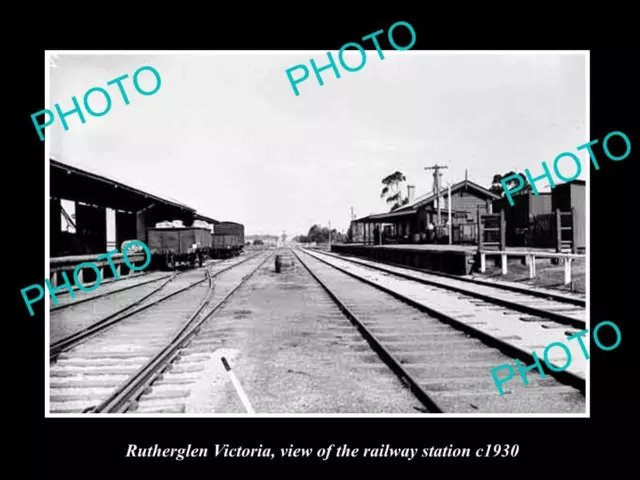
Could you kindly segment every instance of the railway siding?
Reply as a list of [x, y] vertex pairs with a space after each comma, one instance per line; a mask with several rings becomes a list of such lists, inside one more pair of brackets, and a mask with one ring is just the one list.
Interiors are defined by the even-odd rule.
[[[578, 332], [566, 326], [534, 317], [527, 317], [517, 312], [439, 288], [404, 280], [387, 273], [379, 271], [338, 258], [307, 251], [309, 255], [335, 266], [359, 278], [366, 280], [398, 294], [424, 307], [449, 318], [457, 322], [498, 340], [506, 341], [527, 355], [531, 355], [534, 351], [539, 358], [543, 358], [544, 350], [548, 344], [564, 340], [569, 336]], [[573, 360], [566, 370], [581, 379], [585, 380], [586, 363], [578, 342], [571, 342], [567, 344]], [[560, 368], [564, 367], [566, 360], [565, 354], [555, 352], [549, 359], [550, 363]]]
[[[66, 290], [56, 294], [58, 301], [58, 306], [51, 302], [50, 307], [50, 312], [57, 312], [66, 308], [95, 300], [95, 299], [104, 297], [139, 287], [143, 285], [151, 284], [170, 277], [167, 272], [143, 272], [145, 273], [134, 274], [117, 280], [111, 279], [101, 282], [102, 289], [90, 292], [84, 292], [82, 296], [71, 297]], [[89, 286], [95, 285], [95, 281], [84, 285]], [[78, 288], [74, 286], [74, 291]]]
[[[172, 335], [188, 318], [195, 305], [205, 296], [208, 289], [207, 284], [200, 284], [158, 305], [129, 318], [68, 351], [61, 353], [50, 370], [50, 413], [79, 413], [86, 408], [96, 404], [106, 397], [127, 377], [132, 374], [154, 355], [157, 349], [162, 347]], [[176, 282], [178, 286], [185, 287], [181, 283], [195, 280], [191, 275]]]
[[431, 285], [470, 295], [483, 299], [488, 299], [492, 298], [496, 301], [505, 306], [528, 313], [545, 317], [561, 322], [566, 322], [574, 327], [584, 328], [586, 324], [586, 309], [579, 306], [568, 304], [562, 301], [535, 297], [527, 294], [501, 289], [499, 285], [494, 286], [483, 284], [475, 284], [449, 277], [420, 272], [400, 267], [385, 265], [364, 259], [348, 258], [324, 252], [324, 255], [378, 270], [382, 272], [394, 274], [407, 279], [411, 279], [421, 282], [427, 282]]
[[130, 310], [128, 307], [145, 298], [153, 299], [164, 292], [169, 280], [169, 276], [161, 281], [144, 284], [117, 294], [118, 295], [98, 297], [89, 302], [83, 302], [76, 305], [71, 305], [65, 309], [56, 309], [50, 312], [50, 342], [53, 344], [65, 338], [94, 324], [107, 316], [116, 315]]
[[[50, 369], [50, 413], [79, 413], [90, 407], [94, 407], [120, 389], [124, 383], [152, 360], [159, 351], [164, 349], [172, 338], [182, 330], [197, 308], [210, 292], [208, 282], [204, 281], [204, 269], [197, 269], [177, 276], [164, 293], [176, 295], [155, 305], [153, 300], [145, 301], [148, 308], [116, 323], [106, 330], [59, 354]], [[215, 287], [220, 294], [229, 281], [226, 274], [232, 272], [236, 282], [256, 263], [253, 256], [242, 261], [211, 265], [212, 275], [218, 275]]]
[[[319, 259], [320, 255], [305, 252], [304, 261], [332, 291], [337, 292], [346, 306], [360, 318], [367, 328], [403, 365], [416, 381], [446, 413], [585, 413], [585, 396], [576, 388], [562, 384], [550, 376], [541, 377], [535, 369], [527, 373], [528, 386], [516, 381], [509, 384], [504, 396], [499, 395], [489, 372], [494, 361], [512, 359], [500, 351], [447, 325], [417, 309], [388, 295], [381, 295], [378, 289], [338, 270]], [[498, 332], [501, 339], [511, 341], [510, 337]], [[352, 265], [351, 271], [363, 268]], [[328, 259], [336, 263], [337, 259]]]

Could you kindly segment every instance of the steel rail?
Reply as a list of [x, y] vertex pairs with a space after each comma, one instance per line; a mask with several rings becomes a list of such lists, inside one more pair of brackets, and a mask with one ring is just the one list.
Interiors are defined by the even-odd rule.
[[[153, 306], [155, 306], [173, 297], [206, 281], [206, 277], [148, 304], [129, 312], [121, 316], [117, 316], [121, 313], [140, 303], [161, 289], [176, 277], [180, 273], [176, 272], [172, 276], [167, 282], [152, 292], [141, 299], [119, 311], [104, 318], [81, 330], [62, 339], [50, 346], [50, 362], [55, 360], [61, 353], [84, 342], [99, 333], [101, 333], [123, 320], [143, 311]], [[252, 256], [216, 272], [210, 275], [214, 277], [234, 267], [242, 264], [256, 257]]]
[[[307, 252], [304, 252], [308, 255], [351, 277], [378, 289], [417, 309], [427, 313], [443, 322], [476, 338], [488, 345], [514, 358], [524, 361], [528, 364], [536, 361], [530, 353], [516, 346], [492, 336], [478, 329], [459, 321], [452, 316], [443, 313], [435, 309], [422, 304], [391, 289], [359, 276], [342, 268], [332, 264], [324, 259], [316, 257]], [[560, 382], [578, 389], [584, 395], [586, 388], [584, 379], [570, 372], [566, 371], [558, 372], [544, 367], [545, 373], [555, 378]]]
[[[56, 311], [80, 304], [110, 295], [116, 293], [124, 291], [152, 283], [157, 282], [161, 280], [166, 279], [172, 275], [170, 274], [155, 279], [149, 280], [139, 283], [118, 289], [112, 290], [98, 295], [94, 295], [80, 300], [76, 300], [72, 302], [62, 305], [55, 306], [50, 308], [50, 312]], [[184, 272], [178, 272], [179, 274]]]
[[[110, 285], [119, 281], [120, 280], [125, 280], [138, 278], [147, 276], [152, 272], [146, 271], [147, 272], [134, 273], [123, 276], [121, 275], [118, 279], [112, 278], [108, 278], [101, 282], [101, 285]], [[56, 297], [57, 296], [65, 297], [71, 295], [68, 289], [61, 291], [56, 293]], [[82, 291], [76, 284], [72, 285], [72, 289], [74, 292], [80, 292]], [[95, 282], [88, 283], [82, 285], [88, 287], [95, 285]]]
[[[519, 286], [502, 283], [493, 282], [476, 278], [468, 278], [451, 274], [396, 263], [383, 260], [375, 260], [376, 262], [399, 268], [408, 269], [427, 274], [479, 285], [493, 287], [495, 288], [552, 300], [560, 302], [579, 306], [586, 307], [586, 299], [574, 298], [557, 293], [548, 291], [543, 291], [530, 289]], [[339, 258], [346, 259], [349, 257], [343, 256], [337, 256]], [[324, 252], [337, 257], [335, 253]], [[352, 256], [359, 259], [361, 257]]]
[[131, 405], [151, 384], [160, 373], [175, 359], [182, 347], [217, 310], [264, 265], [266, 261], [273, 257], [274, 253], [270, 253], [249, 274], [244, 276], [240, 282], [204, 316], [196, 322], [194, 322], [210, 299], [213, 288], [211, 288], [207, 300], [203, 302], [185, 325], [172, 339], [168, 344], [164, 347], [148, 362], [143, 366], [109, 397], [96, 407], [90, 407], [82, 413], [125, 413]]
[[[404, 273], [392, 271], [381, 266], [372, 265], [360, 263], [358, 259], [346, 258], [331, 253], [323, 252], [313, 252], [322, 255], [326, 255], [340, 260], [358, 265], [364, 268], [368, 268], [384, 272], [392, 275], [419, 283], [456, 292], [465, 295], [473, 297], [491, 303], [524, 313], [548, 319], [570, 326], [578, 328], [586, 328], [586, 321], [581, 320], [539, 308], [525, 305], [509, 300], [493, 297], [487, 294], [476, 292], [468, 288], [458, 287], [451, 285], [441, 284], [434, 280], [419, 278]], [[397, 265], [393, 265], [400, 269], [405, 267]], [[422, 273], [432, 274], [431, 273], [423, 271]], [[524, 294], [524, 292], [517, 292]]]
[[443, 413], [443, 409], [436, 403], [411, 375], [406, 371], [402, 365], [365, 326], [357, 317], [346, 305], [312, 270], [302, 259], [295, 250], [291, 251], [310, 274], [326, 292], [336, 305], [356, 328], [382, 360], [411, 391], [414, 395], [430, 412], [439, 413]]

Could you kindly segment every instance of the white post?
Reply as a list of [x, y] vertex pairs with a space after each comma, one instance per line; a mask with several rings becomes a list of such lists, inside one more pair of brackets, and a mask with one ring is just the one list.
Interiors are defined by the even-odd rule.
[[448, 231], [449, 243], [451, 246], [452, 242], [452, 228], [451, 209], [451, 205], [452, 201], [451, 196], [451, 183], [449, 180], [448, 185]]
[[507, 255], [506, 253], [502, 253], [501, 256], [502, 275], [506, 275], [507, 273]]
[[568, 257], [565, 257], [564, 262], [564, 284], [566, 285], [570, 283], [571, 283], [571, 263], [572, 259]]
[[536, 259], [535, 255], [532, 255], [531, 257], [532, 269], [534, 278], [536, 275]]
[[486, 271], [486, 254], [484, 253], [480, 253], [480, 272], [483, 273]]
[[531, 279], [535, 277], [535, 258], [533, 255], [529, 255], [526, 257], [529, 268], [529, 279]]

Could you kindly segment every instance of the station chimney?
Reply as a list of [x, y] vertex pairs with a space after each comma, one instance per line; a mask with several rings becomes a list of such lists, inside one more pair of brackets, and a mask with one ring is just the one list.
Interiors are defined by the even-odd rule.
[[414, 198], [415, 186], [411, 185], [408, 185], [407, 188], [408, 197], [409, 203], [413, 202], [414, 200]]

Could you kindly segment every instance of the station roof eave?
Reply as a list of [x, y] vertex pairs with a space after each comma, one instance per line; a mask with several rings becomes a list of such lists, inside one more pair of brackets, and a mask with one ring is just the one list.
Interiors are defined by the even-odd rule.
[[[403, 210], [398, 209], [392, 212], [374, 214], [354, 220], [352, 221], [356, 223], [399, 223], [411, 218], [417, 214], [419, 210], [423, 210], [427, 212], [434, 213], [438, 210], [434, 208], [429, 206], [428, 207], [414, 208]], [[452, 215], [462, 213], [466, 213], [466, 211], [453, 209], [451, 211]], [[445, 218], [448, 212], [447, 208], [441, 209], [441, 213]]]
[[125, 184], [50, 158], [50, 197], [82, 202], [87, 204], [98, 205], [122, 211], [136, 212], [147, 208], [152, 204], [161, 205], [169, 210], [184, 214], [195, 214], [195, 209], [174, 200], [166, 199]]
[[385, 213], [375, 214], [364, 217], [354, 220], [354, 222], [359, 223], [366, 223], [381, 222], [394, 223], [398, 221], [402, 221], [415, 215], [418, 211], [413, 209], [400, 212], [396, 211]]

